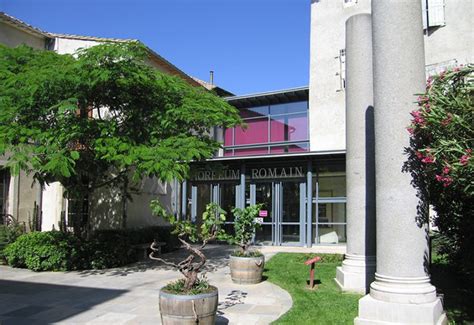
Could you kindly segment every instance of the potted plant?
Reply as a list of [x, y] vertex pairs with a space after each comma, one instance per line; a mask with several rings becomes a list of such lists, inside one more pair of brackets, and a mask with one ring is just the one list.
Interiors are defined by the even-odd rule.
[[243, 209], [235, 208], [232, 211], [235, 217], [234, 224], [234, 235], [227, 235], [228, 244], [237, 245], [239, 248], [231, 254], [230, 259], [231, 278], [234, 283], [245, 284], [253, 284], [261, 282], [264, 265], [264, 256], [259, 250], [249, 250], [255, 232], [260, 226], [256, 219], [262, 206], [261, 204], [249, 206]]
[[177, 220], [173, 215], [169, 215], [161, 206], [158, 201], [152, 201], [152, 209], [156, 215], [164, 217], [174, 228], [173, 234], [177, 235], [179, 240], [190, 254], [185, 259], [178, 263], [170, 262], [154, 255], [159, 250], [154, 241], [150, 247], [153, 252], [148, 256], [154, 260], [160, 261], [179, 270], [185, 278], [167, 284], [159, 292], [159, 305], [162, 324], [214, 324], [218, 305], [218, 289], [214, 286], [210, 285], [205, 277], [199, 277], [200, 272], [206, 262], [206, 257], [203, 250], [207, 243], [215, 239], [224, 239], [224, 232], [221, 228], [225, 221], [225, 211], [213, 203], [207, 205], [202, 217], [202, 223], [200, 227], [188, 220]]

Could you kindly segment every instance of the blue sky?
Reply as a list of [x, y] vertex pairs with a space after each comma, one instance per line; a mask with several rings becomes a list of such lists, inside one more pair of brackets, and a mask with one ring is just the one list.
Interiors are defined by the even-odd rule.
[[307, 85], [309, 76], [309, 54], [310, 0], [50, 0], [0, 0], [0, 10], [5, 12], [41, 29], [52, 32], [106, 37], [139, 39], [187, 73], [207, 81], [210, 69], [215, 71], [215, 83], [224, 88], [237, 94], [243, 94], [302, 86]]

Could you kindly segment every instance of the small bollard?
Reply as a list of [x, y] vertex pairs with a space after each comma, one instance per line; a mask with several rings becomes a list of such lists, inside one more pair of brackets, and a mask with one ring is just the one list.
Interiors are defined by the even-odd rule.
[[312, 289], [314, 288], [314, 277], [315, 267], [315, 263], [321, 260], [321, 257], [317, 256], [315, 257], [310, 259], [306, 261], [305, 260], [305, 265], [310, 265], [310, 279], [309, 288]]

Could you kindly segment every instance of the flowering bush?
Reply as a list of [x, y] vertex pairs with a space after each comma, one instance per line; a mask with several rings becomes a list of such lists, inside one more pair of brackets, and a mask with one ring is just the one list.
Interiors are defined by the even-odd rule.
[[426, 221], [428, 203], [432, 205], [436, 213], [433, 221], [443, 239], [444, 244], [441, 253], [447, 253], [452, 262], [455, 262], [466, 271], [474, 269], [474, 215], [473, 211], [474, 203], [474, 183], [473, 179], [474, 161], [473, 155], [474, 129], [473, 117], [474, 85], [474, 66], [469, 65], [446, 71], [436, 76], [430, 77], [427, 83], [426, 92], [418, 97], [419, 108], [411, 113], [413, 118], [411, 125], [407, 129], [410, 134], [410, 146], [407, 150], [409, 158], [405, 165], [404, 169], [413, 175], [413, 183], [417, 189], [422, 202], [418, 208], [420, 221]]

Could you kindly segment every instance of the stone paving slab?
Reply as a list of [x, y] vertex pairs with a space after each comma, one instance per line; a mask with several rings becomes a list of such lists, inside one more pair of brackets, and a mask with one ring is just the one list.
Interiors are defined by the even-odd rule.
[[[179, 273], [157, 262], [147, 261], [120, 268], [97, 271], [65, 272], [47, 272], [35, 273], [28, 270], [0, 266], [0, 325], [19, 324], [161, 324], [158, 306], [158, 292], [166, 283], [181, 277]], [[221, 245], [214, 245], [207, 248], [209, 259], [206, 269], [206, 275], [210, 282], [219, 289], [219, 302], [217, 324], [268, 324], [277, 319], [291, 308], [292, 302], [291, 297], [286, 291], [267, 281], [254, 285], [239, 285], [231, 282], [228, 265], [228, 258], [231, 248]], [[185, 254], [182, 250], [174, 253], [164, 255], [165, 259], [177, 260]], [[275, 253], [272, 249], [265, 258], [269, 258]]]

